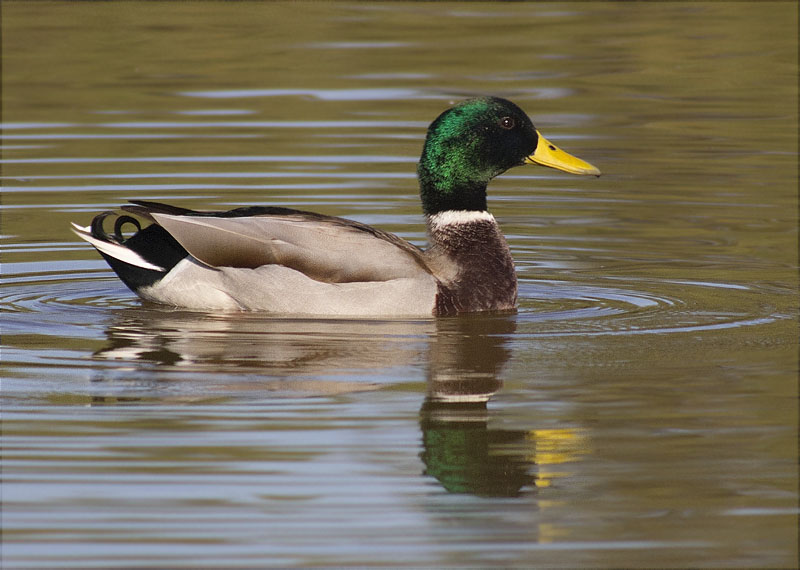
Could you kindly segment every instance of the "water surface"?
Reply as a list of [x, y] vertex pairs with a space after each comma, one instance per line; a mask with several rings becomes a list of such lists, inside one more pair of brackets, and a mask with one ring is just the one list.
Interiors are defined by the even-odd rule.
[[[9, 567], [501, 566], [506, 567], [797, 567], [797, 443], [797, 8], [793, 3], [335, 4], [116, 4], [36, 2], [3, 4], [2, 242], [3, 562]], [[130, 199], [165, 200], [185, 207], [220, 208], [269, 203], [351, 217], [425, 244], [414, 171], [427, 124], [453, 101], [484, 93], [509, 97], [526, 109], [545, 136], [602, 169], [598, 180], [533, 168], [513, 169], [490, 185], [489, 205], [508, 237], [520, 279], [519, 311], [510, 314], [407, 321], [283, 319], [265, 315], [190, 312], [143, 303], [125, 289], [95, 252], [67, 229]]]

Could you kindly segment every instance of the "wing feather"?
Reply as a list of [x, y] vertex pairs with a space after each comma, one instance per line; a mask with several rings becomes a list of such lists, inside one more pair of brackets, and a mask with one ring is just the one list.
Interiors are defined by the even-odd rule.
[[255, 268], [266, 265], [277, 264], [300, 271], [315, 280], [333, 283], [384, 281], [401, 278], [418, 277], [429, 272], [420, 250], [402, 239], [374, 228], [339, 218], [293, 212], [288, 214], [227, 217], [176, 215], [153, 212], [152, 217], [163, 227], [194, 257], [203, 263], [213, 267]]

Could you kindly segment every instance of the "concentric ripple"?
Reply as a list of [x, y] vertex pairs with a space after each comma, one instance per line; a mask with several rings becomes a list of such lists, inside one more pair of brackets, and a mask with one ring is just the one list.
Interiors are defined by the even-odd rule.
[[762, 305], [757, 287], [749, 287], [733, 284], [629, 278], [631, 279], [602, 279], [590, 284], [562, 281], [546, 281], [526, 282], [520, 283], [520, 322], [537, 323], [537, 336], [658, 334], [719, 329], [762, 324], [789, 317]]
[[[535, 324], [535, 336], [662, 334], [758, 325], [789, 317], [771, 306], [763, 306], [758, 288], [735, 284], [629, 278], [605, 278], [590, 283], [573, 281], [535, 280], [520, 281], [518, 323]], [[4, 333], [86, 335], [86, 326], [93, 326], [112, 316], [115, 311], [138, 307], [142, 302], [107, 271], [62, 271], [57, 263], [44, 265], [39, 272], [6, 276], [6, 284], [0, 291]]]

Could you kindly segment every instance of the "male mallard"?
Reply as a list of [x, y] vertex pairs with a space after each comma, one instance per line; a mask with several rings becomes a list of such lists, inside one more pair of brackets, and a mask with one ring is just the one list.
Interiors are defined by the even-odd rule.
[[[394, 235], [352, 220], [278, 207], [244, 207], [222, 212], [201, 212], [153, 202], [135, 201], [121, 208], [153, 223], [144, 228], [130, 215], [118, 215], [112, 235], [103, 229], [103, 220], [113, 212], [99, 213], [88, 228], [72, 224], [77, 235], [93, 245], [127, 286], [144, 299], [192, 309], [267, 311], [280, 314], [347, 315], [355, 316], [446, 315], [468, 312], [513, 309], [517, 295], [517, 282], [511, 253], [495, 219], [487, 210], [486, 191], [489, 180], [512, 167], [525, 164], [539, 164], [575, 174], [600, 175], [599, 169], [555, 147], [538, 133], [528, 116], [516, 105], [498, 97], [470, 99], [445, 111], [429, 126], [418, 168], [421, 199], [431, 246], [424, 251]], [[125, 239], [121, 227], [130, 222], [137, 227], [136, 233]]]

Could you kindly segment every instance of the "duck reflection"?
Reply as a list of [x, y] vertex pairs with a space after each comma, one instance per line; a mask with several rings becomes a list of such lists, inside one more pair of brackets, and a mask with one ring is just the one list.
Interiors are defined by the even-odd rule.
[[514, 314], [481, 315], [413, 321], [278, 319], [250, 313], [217, 315], [142, 306], [117, 312], [107, 328], [108, 344], [95, 355], [99, 358], [121, 362], [120, 366], [104, 368], [99, 381], [119, 379], [132, 380], [150, 392], [168, 379], [172, 389], [179, 380], [187, 379], [185, 397], [209, 398], [238, 391], [262, 394], [267, 391], [321, 395], [379, 389], [387, 383], [374, 382], [379, 371], [382, 378], [414, 376], [422, 366], [427, 369], [427, 392], [419, 416], [422, 435], [424, 474], [434, 477], [448, 492], [511, 497], [547, 482], [531, 474], [536, 462], [536, 442], [542, 439], [535, 432], [492, 427], [487, 402], [502, 387], [501, 372], [511, 355], [510, 342], [517, 328]]
[[[226, 393], [239, 388], [257, 393], [267, 391], [320, 395], [378, 389], [383, 385], [374, 381], [378, 370], [385, 376], [397, 375], [408, 376], [407, 367], [418, 369], [424, 360], [431, 336], [435, 334], [435, 322], [431, 319], [415, 321], [387, 320], [281, 319], [254, 313], [215, 314], [142, 307], [116, 312], [114, 321], [107, 327], [108, 344], [94, 355], [102, 359], [119, 361], [123, 366], [104, 371], [104, 379], [111, 379], [111, 374], [124, 375], [126, 363], [129, 377], [143, 384], [155, 376], [160, 380], [190, 378], [199, 392], [216, 389]], [[184, 372], [196, 373], [187, 377]]]
[[490, 315], [441, 320], [437, 324], [437, 335], [431, 346], [428, 376], [428, 392], [420, 414], [423, 449], [421, 457], [425, 465], [425, 474], [435, 477], [448, 492], [467, 493], [483, 496], [500, 496], [511, 497], [519, 495], [524, 487], [535, 484], [535, 476], [531, 475], [533, 451], [526, 430], [489, 429], [488, 401], [502, 386], [499, 374], [510, 356], [509, 339], [517, 327], [512, 315]]

